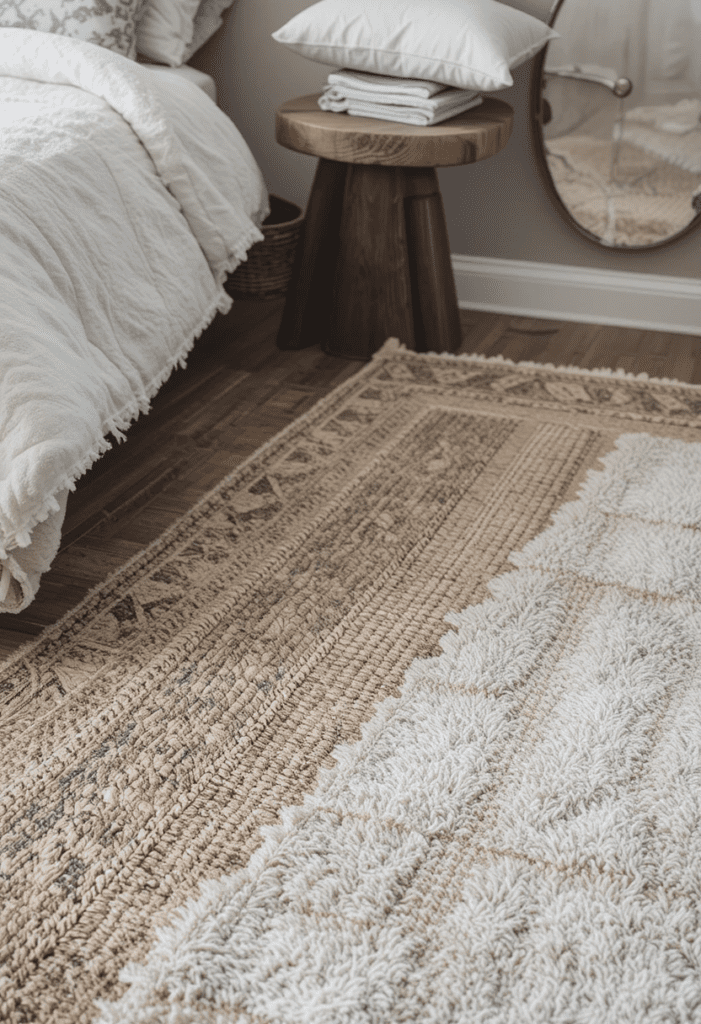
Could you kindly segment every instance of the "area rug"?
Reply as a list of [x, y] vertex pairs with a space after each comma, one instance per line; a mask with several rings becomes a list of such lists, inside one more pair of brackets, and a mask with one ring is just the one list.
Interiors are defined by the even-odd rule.
[[0, 1020], [11, 1022], [267, 1022], [691, 1021], [701, 1014], [699, 620], [701, 489], [701, 388], [625, 376], [405, 352], [391, 340], [372, 362], [257, 453], [166, 534], [0, 670], [2, 787], [0, 802], [1, 939]]
[[[699, 183], [698, 175], [673, 164], [651, 160], [637, 129], [626, 127], [619, 153], [614, 180], [611, 179], [611, 140], [582, 135], [572, 135], [546, 140], [546, 160], [553, 182], [565, 205], [579, 223], [610, 245], [635, 246], [654, 244], [682, 230], [696, 215], [691, 196]], [[638, 130], [645, 136], [646, 128]]]

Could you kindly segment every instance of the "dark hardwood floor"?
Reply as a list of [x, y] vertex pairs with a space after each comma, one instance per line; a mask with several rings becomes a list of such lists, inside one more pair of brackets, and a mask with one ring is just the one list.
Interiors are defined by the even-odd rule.
[[[81, 480], [69, 499], [61, 549], [33, 604], [20, 615], [0, 615], [0, 659], [8, 655], [79, 602], [85, 594], [156, 537], [258, 447], [364, 364], [325, 355], [316, 347], [294, 352], [278, 351], [275, 342], [283, 302], [236, 302], [227, 317], [219, 316], [196, 344], [186, 369], [175, 371], [153, 401], [151, 412], [133, 425], [125, 442], [114, 446]], [[595, 369], [605, 367], [701, 384], [701, 335], [692, 336], [461, 310], [464, 352]]]

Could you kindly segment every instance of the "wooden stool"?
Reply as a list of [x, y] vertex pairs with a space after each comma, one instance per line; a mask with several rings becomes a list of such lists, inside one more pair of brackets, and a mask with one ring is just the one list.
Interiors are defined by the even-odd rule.
[[416, 351], [456, 351], [462, 339], [444, 210], [435, 167], [470, 164], [496, 154], [508, 143], [513, 121], [513, 109], [503, 101], [486, 97], [479, 106], [434, 126], [425, 127], [321, 111], [316, 93], [286, 102], [276, 111], [276, 140], [286, 148], [319, 157], [277, 340], [280, 349], [300, 349], [320, 342], [325, 353], [366, 360], [392, 335]]

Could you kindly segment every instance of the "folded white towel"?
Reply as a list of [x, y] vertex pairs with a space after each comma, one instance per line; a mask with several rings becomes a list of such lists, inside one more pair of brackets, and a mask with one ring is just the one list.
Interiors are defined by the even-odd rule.
[[[384, 94], [388, 93], [404, 95], [421, 99], [429, 99], [438, 93], [443, 92], [451, 88], [441, 83], [423, 80], [402, 78], [381, 75], [373, 73], [355, 71], [350, 69], [342, 69], [328, 75], [328, 88], [334, 86], [339, 87], [343, 90], [348, 89], [359, 91]], [[368, 99], [374, 98], [381, 99], [381, 97], [368, 97]]]
[[438, 83], [411, 79], [394, 78], [344, 70], [331, 74], [317, 103], [321, 109], [334, 112], [345, 112], [354, 116], [362, 116], [422, 126], [436, 124], [482, 103], [482, 98], [477, 92], [442, 86]]

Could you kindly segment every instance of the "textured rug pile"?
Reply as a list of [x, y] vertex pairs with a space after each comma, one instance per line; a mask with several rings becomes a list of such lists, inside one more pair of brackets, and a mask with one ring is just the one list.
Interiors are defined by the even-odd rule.
[[481, 359], [415, 355], [390, 342], [370, 364], [261, 450], [158, 541], [0, 671], [2, 698], [0, 852], [2, 887], [0, 1020], [196, 1024], [293, 1024], [693, 1021], [701, 1016], [701, 390], [692, 386]]

